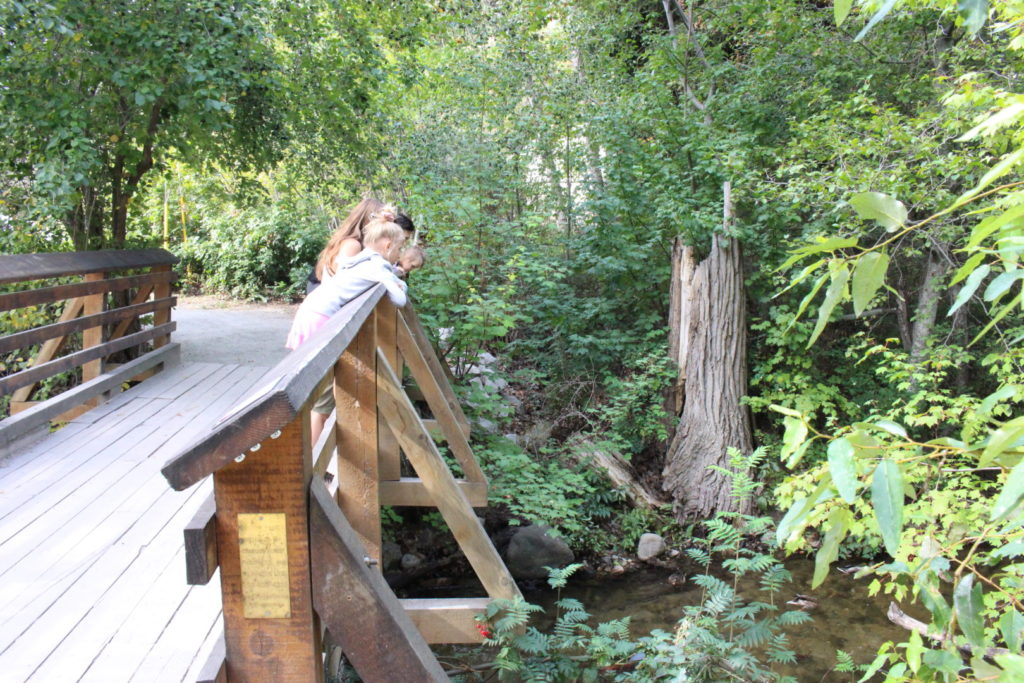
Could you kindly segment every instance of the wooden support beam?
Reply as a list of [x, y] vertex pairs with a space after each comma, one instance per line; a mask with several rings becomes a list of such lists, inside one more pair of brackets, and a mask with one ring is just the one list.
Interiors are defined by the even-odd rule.
[[215, 472], [216, 524], [225, 631], [227, 677], [229, 681], [323, 682], [319, 628], [313, 612], [310, 565], [308, 488], [312, 478], [308, 417], [301, 412], [278, 433], [261, 442], [258, 449], [245, 452], [241, 463], [236, 460]]
[[385, 358], [378, 353], [378, 377], [382, 379], [377, 396], [379, 406], [399, 440], [403, 449], [490, 597], [510, 599], [521, 596], [519, 590], [482, 526], [465, 495], [459, 487], [434, 443]]
[[[159, 299], [165, 298], [171, 296], [171, 285], [169, 281], [154, 285], [154, 298]], [[171, 322], [171, 310], [168, 308], [157, 312], [154, 317], [154, 326], [159, 326]], [[167, 344], [171, 341], [170, 335], [158, 338], [154, 340], [154, 348], [158, 348]], [[172, 269], [171, 265], [160, 265], [153, 268], [153, 272], [170, 272]]]
[[381, 539], [379, 485], [376, 355], [375, 312], [364, 323], [335, 367], [335, 382], [336, 414], [343, 417], [335, 422], [337, 441], [338, 505], [355, 530], [368, 555], [381, 565]]
[[[106, 305], [106, 292], [84, 297], [83, 316], [98, 316], [104, 312]], [[102, 325], [98, 325], [92, 328], [85, 329], [82, 333], [82, 344], [83, 350], [89, 350], [102, 345], [104, 341], [104, 329]], [[82, 364], [82, 381], [87, 382], [101, 375], [103, 371], [103, 358], [99, 357]], [[105, 280], [105, 274], [101, 272], [87, 273], [84, 277], [85, 283]]]
[[[386, 297], [380, 300], [376, 308], [377, 337], [376, 344], [393, 368], [401, 369], [397, 338], [398, 310]], [[401, 477], [401, 451], [397, 440], [382, 418], [378, 417], [378, 441], [380, 481], [397, 480]]]
[[[153, 286], [141, 286], [129, 304], [128, 308], [148, 302], [153, 290]], [[123, 336], [131, 324], [133, 318], [127, 318], [120, 322], [110, 335], [110, 339], [115, 339]], [[170, 305], [162, 314], [155, 317], [162, 319], [162, 323], [158, 321], [157, 325], [170, 320]], [[166, 286], [168, 294], [166, 298], [170, 299], [170, 286], [168, 282]]]
[[439, 379], [431, 369], [431, 365], [421, 346], [404, 320], [400, 320], [398, 327], [398, 340], [400, 351], [430, 407], [439, 425], [452, 453], [461, 466], [467, 480], [486, 483], [486, 477], [478, 465], [467, 440], [466, 433], [462, 430], [458, 416], [462, 412], [453, 394], [449, 396], [443, 387], [451, 388], [444, 378]]
[[190, 585], [207, 585], [218, 565], [216, 526], [216, 506], [214, 496], [209, 495], [185, 528], [184, 533], [186, 568], [186, 582]]
[[489, 598], [454, 598], [450, 599], [403, 599], [399, 601], [414, 624], [428, 643], [481, 643], [485, 639], [477, 627], [476, 615], [484, 612], [490, 600]]
[[338, 508], [321, 480], [313, 479], [310, 488], [310, 529], [313, 599], [316, 612], [334, 640], [340, 644], [362, 679], [368, 683], [426, 682], [445, 683], [449, 680], [421, 635], [379, 572], [366, 565], [367, 554], [356, 532]]
[[[33, 368], [46, 363], [53, 359], [55, 355], [59, 353], [65, 341], [64, 335], [47, 340], [42, 346], [29, 367]], [[57, 324], [69, 322], [80, 315], [84, 305], [84, 299], [77, 298], [67, 301]], [[35, 385], [34, 382], [15, 391], [12, 396], [12, 402], [27, 401], [30, 396]]]
[[406, 306], [401, 311], [401, 317], [430, 369], [435, 381], [439, 385], [450, 410], [455, 417], [463, 433], [465, 439], [470, 439], [470, 425], [451, 386], [452, 376], [446, 362], [439, 358], [432, 345], [415, 311], [412, 306]]
[[[380, 486], [380, 505], [395, 506], [409, 506], [432, 507], [436, 505], [421, 479], [412, 477], [404, 477], [397, 481], [381, 481]], [[488, 487], [486, 483], [461, 480], [456, 480], [456, 483], [472, 506], [476, 508], [488, 507]]]

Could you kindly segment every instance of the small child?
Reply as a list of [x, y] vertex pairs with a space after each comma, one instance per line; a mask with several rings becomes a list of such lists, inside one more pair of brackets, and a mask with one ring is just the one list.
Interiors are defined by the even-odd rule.
[[405, 283], [398, 279], [393, 270], [393, 265], [398, 259], [400, 249], [404, 241], [404, 232], [400, 226], [385, 218], [377, 218], [363, 227], [363, 250], [354, 256], [341, 262], [336, 273], [325, 278], [321, 285], [308, 294], [298, 309], [286, 342], [286, 348], [294, 349], [301, 345], [347, 303], [376, 283], [384, 284], [390, 299], [396, 306], [403, 307], [407, 300]]
[[425, 255], [423, 249], [418, 246], [414, 245], [406, 248], [401, 252], [396, 268], [398, 277], [404, 277], [414, 270], [422, 267], [425, 261]]

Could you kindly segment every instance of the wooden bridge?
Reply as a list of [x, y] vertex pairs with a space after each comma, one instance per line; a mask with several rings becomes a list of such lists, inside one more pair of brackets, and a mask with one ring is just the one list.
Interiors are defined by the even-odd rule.
[[[45, 305], [61, 311], [60, 321], [0, 337], [0, 355], [42, 345], [27, 368], [0, 377], [0, 396], [11, 396], [12, 416], [0, 422], [0, 676], [12, 681], [321, 681], [324, 677], [324, 640], [338, 644], [363, 680], [393, 683], [448, 680], [427, 644], [480, 641], [474, 618], [489, 598], [398, 600], [381, 576], [381, 506], [433, 506], [438, 508], [490, 598], [512, 598], [520, 593], [471, 508], [486, 505], [487, 483], [468, 445], [469, 426], [412, 308], [393, 308], [378, 285], [348, 304], [316, 335], [272, 369], [180, 362], [171, 319], [174, 257], [160, 249], [0, 257], [0, 311], [11, 318]], [[309, 410], [315, 399], [331, 386], [338, 405], [318, 443], [310, 443]], [[28, 402], [35, 384], [81, 367], [79, 386], [40, 403]], [[406, 367], [434, 417], [423, 420], [402, 386]], [[455, 478], [430, 433], [443, 438], [461, 473]], [[80, 349], [60, 355], [67, 339], [81, 340]], [[110, 355], [133, 350], [132, 358], [114, 365]]]

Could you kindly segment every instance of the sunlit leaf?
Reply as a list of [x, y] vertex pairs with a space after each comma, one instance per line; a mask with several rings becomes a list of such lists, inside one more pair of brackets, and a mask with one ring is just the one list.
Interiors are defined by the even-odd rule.
[[812, 301], [828, 278], [828, 274], [823, 274], [816, 282], [809, 293], [804, 298], [801, 302], [795, 315], [787, 328], [788, 329], [792, 327], [799, 318], [803, 315], [811, 301]]
[[831, 280], [824, 299], [819, 309], [817, 323], [807, 344], [808, 348], [813, 345], [824, 329], [836, 305], [846, 292], [846, 286], [851, 274], [844, 262], [842, 265], [831, 272]]
[[982, 251], [971, 256], [957, 271], [950, 283], [951, 287], [958, 283], [974, 271], [975, 268], [983, 261], [986, 256]]
[[1024, 270], [1014, 269], [1002, 273], [992, 280], [984, 292], [983, 297], [984, 301], [992, 301], [1004, 293], [1018, 280], [1024, 277]]
[[1024, 459], [1011, 470], [1011, 471], [990, 513], [990, 520], [997, 520], [1008, 515], [1019, 505], [1024, 494]]
[[951, 316], [959, 308], [971, 298], [991, 269], [988, 264], [984, 264], [972, 272], [958, 294], [953, 304], [947, 314], [947, 316]]
[[887, 458], [882, 460], [874, 470], [871, 487], [873, 508], [879, 525], [886, 551], [892, 556], [896, 556], [902, 531], [904, 494], [902, 473], [899, 467], [893, 460]]
[[837, 27], [842, 25], [842, 24], [850, 13], [852, 6], [852, 0], [835, 0], [834, 5], [834, 18]]
[[808, 433], [808, 427], [802, 418], [789, 416], [787, 415], [784, 419], [785, 430], [783, 438], [783, 445], [780, 458], [786, 459], [798, 450], [799, 447], [804, 443]]
[[968, 346], [973, 345], [986, 334], [1017, 306], [1021, 301], [1024, 294], [1018, 293], [1010, 302], [1002, 306], [999, 310], [995, 312], [991, 319], [973, 339]]
[[899, 201], [890, 195], [877, 192], [862, 192], [855, 195], [848, 200], [861, 218], [875, 220], [889, 231], [893, 231], [906, 223], [907, 217], [906, 207]]
[[896, 0], [887, 0], [871, 18], [868, 23], [858, 34], [855, 39], [855, 41], [859, 41], [878, 23], [888, 15], [896, 3]]
[[855, 315], [859, 317], [866, 308], [871, 299], [884, 282], [889, 263], [888, 255], [878, 252], [869, 252], [864, 254], [857, 260], [852, 277], [852, 293]]
[[1019, 388], [1017, 385], [1005, 385], [985, 398], [979, 405], [975, 412], [976, 414], [981, 415], [988, 414], [998, 402], [1015, 396]]
[[831, 513], [828, 522], [828, 527], [821, 545], [815, 557], [815, 568], [812, 581], [812, 588], [817, 588], [827, 576], [830, 565], [837, 559], [841, 542], [846, 536], [850, 518], [850, 512], [844, 508], [838, 508]]
[[1008, 649], [1012, 652], [1019, 652], [1024, 644], [1024, 617], [1015, 609], [1010, 607], [1008, 611], [1003, 614], [999, 621], [999, 628]]
[[988, 16], [988, 4], [987, 0], [958, 0], [957, 9], [960, 15], [963, 19], [963, 26], [968, 35], [974, 36], [983, 26]]
[[908, 434], [903, 426], [893, 421], [885, 419], [874, 421], [873, 425], [895, 436], [907, 438]]
[[993, 167], [981, 178], [976, 186], [962, 195], [954, 202], [953, 207], [959, 206], [968, 201], [986, 188], [993, 182], [1007, 173], [1020, 162], [1024, 155], [1024, 148], [1020, 148], [1009, 154]]
[[817, 505], [831, 498], [832, 494], [830, 490], [831, 479], [829, 475], [825, 475], [810, 496], [796, 501], [780, 522], [776, 530], [777, 541], [780, 546], [785, 545], [791, 534], [805, 522], [808, 515]]
[[859, 484], [854, 463], [854, 446], [847, 438], [840, 438], [832, 441], [829, 445], [827, 451], [829, 469], [833, 480], [840, 495], [846, 502], [851, 504], [855, 501], [857, 488]]

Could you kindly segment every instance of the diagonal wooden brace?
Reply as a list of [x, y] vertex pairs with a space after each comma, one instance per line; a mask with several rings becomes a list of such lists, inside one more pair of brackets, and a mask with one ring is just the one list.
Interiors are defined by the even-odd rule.
[[365, 552], [354, 530], [339, 509], [322, 481], [315, 477], [310, 486], [310, 553], [314, 608], [325, 626], [340, 644], [362, 679], [368, 683], [391, 683], [397, 681], [448, 682], [448, 678], [420, 633], [380, 574], [365, 563]]

